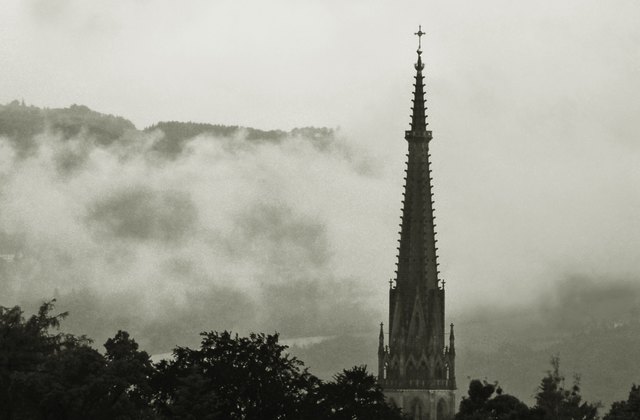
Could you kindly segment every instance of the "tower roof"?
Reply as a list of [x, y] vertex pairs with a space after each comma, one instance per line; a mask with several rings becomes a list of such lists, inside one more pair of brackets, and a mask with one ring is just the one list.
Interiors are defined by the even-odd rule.
[[415, 33], [419, 39], [419, 43], [417, 51], [417, 61], [414, 66], [416, 71], [412, 104], [412, 110], [410, 130], [405, 132], [405, 137], [408, 141], [409, 138], [416, 139], [427, 140], [431, 140], [431, 132], [426, 129], [428, 124], [426, 121], [426, 101], [424, 95], [424, 79], [422, 72], [425, 68], [422, 58], [421, 37], [425, 34], [419, 26], [419, 31]]
[[427, 131], [426, 112], [423, 69], [422, 54], [420, 38], [425, 33], [420, 29], [416, 34], [419, 38], [419, 47], [417, 51], [417, 61], [414, 66], [416, 71], [412, 103], [412, 111], [410, 129], [405, 132], [405, 138], [409, 143], [409, 148], [403, 206], [400, 243], [398, 259], [398, 269], [397, 286], [405, 289], [403, 293], [416, 294], [415, 287], [419, 285], [427, 289], [432, 289], [438, 287], [438, 278], [436, 258], [435, 235], [435, 230], [432, 187], [428, 144], [432, 137], [431, 131]]
[[[432, 137], [431, 132], [427, 130], [424, 82], [423, 71], [425, 67], [422, 60], [421, 37], [425, 33], [420, 29], [416, 34], [419, 38], [419, 47], [417, 51], [417, 61], [414, 66], [416, 73], [413, 93], [410, 129], [404, 133], [408, 144], [408, 154], [397, 265], [396, 288], [392, 290], [393, 298], [392, 316], [393, 322], [389, 324], [391, 336], [406, 334], [413, 335], [418, 328], [420, 336], [427, 337], [438, 336], [438, 342], [444, 334], [444, 325], [438, 312], [440, 303], [435, 304], [433, 293], [444, 293], [439, 284], [437, 265], [437, 255], [430, 162], [429, 143]], [[426, 322], [416, 322], [416, 314]]]

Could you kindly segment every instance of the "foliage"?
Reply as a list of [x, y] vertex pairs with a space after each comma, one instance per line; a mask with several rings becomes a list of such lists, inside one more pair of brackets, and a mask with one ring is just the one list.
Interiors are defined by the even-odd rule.
[[579, 377], [575, 376], [573, 384], [569, 389], [566, 389], [564, 384], [565, 378], [560, 374], [559, 367], [559, 358], [555, 356], [551, 360], [552, 368], [542, 380], [535, 398], [536, 402], [534, 409], [535, 414], [540, 418], [546, 420], [594, 420], [598, 418], [597, 412], [600, 405], [583, 402], [580, 392]]
[[[52, 314], [55, 301], [42, 303], [36, 314], [26, 319], [20, 307], [0, 307], [0, 418], [10, 420], [35, 419], [115, 419], [119, 420], [172, 419], [304, 419], [313, 420], [380, 419], [399, 420], [403, 418], [399, 410], [388, 405], [374, 376], [368, 373], [365, 366], [357, 366], [338, 373], [332, 381], [324, 382], [309, 373], [302, 362], [286, 352], [287, 347], [278, 343], [278, 335], [252, 334], [244, 338], [226, 331], [203, 333], [199, 349], [175, 347], [172, 359], [153, 364], [148, 354], [124, 331], [119, 331], [104, 343], [104, 354], [91, 347], [88, 337], [62, 333], [58, 330], [67, 313]], [[533, 408], [529, 408], [516, 397], [505, 394], [497, 384], [476, 380], [470, 382], [467, 396], [462, 399], [456, 420], [596, 420], [599, 405], [582, 401], [578, 376], [567, 389], [560, 371], [558, 357], [551, 359], [551, 368], [540, 383]], [[614, 403], [604, 420], [640, 420], [640, 386], [633, 385], [627, 400]]]
[[330, 148], [335, 139], [335, 133], [333, 129], [308, 127], [295, 128], [290, 131], [274, 130], [261, 130], [248, 127], [173, 121], [160, 122], [141, 131], [137, 130], [133, 123], [121, 117], [96, 112], [83, 105], [72, 105], [66, 108], [43, 109], [38, 107], [25, 105], [24, 102], [14, 101], [5, 105], [0, 105], [0, 137], [6, 137], [13, 145], [19, 157], [31, 156], [39, 147], [38, 135], [45, 132], [58, 136], [64, 141], [75, 138], [90, 139], [98, 145], [108, 146], [114, 143], [127, 143], [137, 138], [136, 134], [157, 132], [151, 148], [158, 156], [175, 160], [183, 151], [186, 144], [194, 138], [201, 135], [230, 138], [238, 136], [252, 142], [264, 142], [277, 144], [290, 137], [303, 137], [310, 140], [312, 145], [320, 150]]
[[[469, 386], [468, 396], [462, 399], [459, 411], [456, 416], [456, 420], [581, 420], [598, 420], [598, 413], [599, 403], [593, 404], [583, 401], [580, 392], [579, 377], [575, 378], [572, 387], [566, 390], [564, 383], [564, 377], [560, 374], [558, 357], [553, 357], [551, 361], [552, 368], [542, 380], [535, 397], [536, 403], [533, 408], [529, 408], [515, 397], [503, 394], [501, 389], [495, 384], [491, 384], [484, 381], [472, 380]], [[626, 416], [620, 418], [626, 420]]]
[[631, 389], [627, 401], [620, 401], [613, 403], [609, 412], [604, 418], [604, 420], [640, 420], [640, 387], [634, 384]]
[[6, 105], [0, 105], [0, 136], [6, 136], [14, 142], [18, 149], [20, 154], [27, 154], [37, 146], [34, 136], [47, 130], [61, 136], [64, 140], [77, 136], [81, 133], [85, 133], [99, 144], [106, 145], [110, 144], [123, 136], [126, 132], [135, 130], [135, 126], [129, 121], [121, 117], [99, 113], [81, 105], [72, 105], [68, 108], [54, 109], [43, 109], [33, 106], [27, 106], [20, 102], [16, 101]]
[[532, 418], [528, 407], [514, 396], [504, 394], [501, 388], [496, 384], [492, 384], [485, 381], [476, 380], [471, 381], [469, 385], [468, 396], [463, 398], [460, 403], [459, 411], [456, 415], [456, 420], [482, 420], [486, 419], [505, 420], [524, 420]]
[[91, 347], [89, 338], [56, 332], [67, 313], [52, 315], [54, 301], [43, 303], [36, 315], [26, 320], [20, 307], [0, 308], [0, 418], [9, 420], [72, 419], [120, 420], [169, 419], [337, 419], [401, 419], [400, 412], [387, 406], [380, 388], [364, 366], [342, 371], [332, 381], [324, 383], [307, 371], [302, 362], [286, 353], [286, 346], [278, 344], [278, 335], [252, 334], [246, 338], [226, 332], [203, 332], [200, 349], [178, 347], [173, 351], [174, 359], [153, 364], [149, 357], [125, 331], [119, 331], [104, 344], [104, 355]]
[[385, 401], [383, 393], [375, 378], [366, 371], [366, 366], [357, 366], [341, 372], [334, 376], [334, 381], [321, 384], [318, 391], [319, 398], [318, 407], [319, 418], [340, 420], [363, 419], [402, 419], [400, 410], [389, 406]]
[[110, 391], [112, 407], [110, 411], [119, 413], [120, 418], [126, 418], [127, 413], [136, 413], [137, 418], [151, 418], [152, 411], [150, 406], [155, 394], [150, 381], [155, 369], [147, 352], [138, 350], [138, 344], [124, 331], [118, 331], [114, 337], [107, 340], [104, 345], [106, 350], [105, 357], [107, 364], [105, 375], [111, 386]]
[[0, 307], [0, 396], [0, 419], [138, 419], [153, 418], [149, 406], [152, 395], [149, 382], [152, 365], [147, 354], [137, 350], [137, 344], [124, 332], [120, 332], [105, 344], [107, 351], [105, 356], [90, 346], [91, 341], [83, 336], [78, 337], [68, 334], [51, 331], [60, 327], [60, 321], [66, 317], [66, 313], [51, 315], [55, 301], [42, 303], [37, 314], [26, 320], [20, 307], [7, 308]]
[[327, 128], [315, 128], [311, 127], [295, 128], [288, 132], [280, 130], [262, 130], [246, 127], [188, 122], [166, 121], [152, 125], [144, 130], [148, 132], [160, 131], [164, 135], [154, 143], [153, 149], [162, 155], [171, 158], [177, 157], [182, 151], [186, 143], [191, 139], [201, 135], [206, 135], [216, 137], [227, 137], [242, 136], [249, 141], [278, 143], [290, 136], [294, 137], [298, 136], [311, 139], [313, 145], [322, 150], [330, 146], [334, 137], [334, 131]]
[[194, 414], [198, 418], [259, 419], [265, 418], [276, 419], [300, 418], [309, 396], [318, 380], [306, 371], [300, 361], [284, 353], [286, 346], [278, 344], [278, 335], [252, 334], [248, 337], [232, 336], [230, 332], [203, 332], [200, 350], [179, 347], [174, 350], [174, 360], [159, 364], [156, 382], [161, 390], [161, 396], [156, 403], [159, 411], [172, 418], [188, 418]]

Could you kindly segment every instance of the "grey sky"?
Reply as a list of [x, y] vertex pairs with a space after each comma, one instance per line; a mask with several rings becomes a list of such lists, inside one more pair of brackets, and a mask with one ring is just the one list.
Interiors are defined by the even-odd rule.
[[[430, 127], [434, 132], [433, 149], [436, 207], [442, 271], [448, 282], [448, 304], [454, 314], [465, 306], [531, 300], [562, 278], [585, 272], [602, 279], [638, 278], [640, 267], [640, 147], [637, 117], [640, 113], [640, 13], [639, 1], [402, 1], [166, 1], [2, 0], [0, 19], [0, 104], [20, 97], [37, 106], [61, 107], [76, 103], [131, 119], [140, 128], [161, 120], [197, 121], [283, 129], [306, 125], [340, 127], [345, 139], [377, 172], [364, 181], [334, 161], [317, 161], [305, 167], [295, 153], [281, 174], [295, 178], [300, 171], [311, 172], [302, 180], [282, 182], [282, 194], [292, 206], [329, 223], [327, 246], [333, 262], [328, 266], [340, 278], [352, 276], [371, 283], [372, 300], [385, 307], [386, 279], [392, 277], [404, 155], [416, 42], [412, 34], [420, 23], [428, 34], [424, 42]], [[217, 229], [215, 217], [189, 214]], [[110, 204], [96, 209], [93, 219], [116, 208]], [[136, 176], [123, 174], [115, 181], [127, 185]], [[84, 177], [81, 186], [86, 189], [98, 180]], [[125, 197], [148, 194], [142, 186]], [[321, 198], [305, 200], [314, 187]], [[276, 159], [269, 152], [259, 152], [264, 159]], [[202, 161], [182, 170], [191, 173]], [[157, 203], [174, 199], [159, 195]], [[276, 163], [267, 173], [277, 176]]]
[[0, 58], [3, 64], [2, 101], [24, 96], [30, 102], [59, 106], [78, 101], [111, 113], [126, 115], [141, 126], [163, 119], [217, 120], [261, 127], [287, 128], [299, 125], [353, 125], [355, 120], [369, 126], [383, 114], [390, 133], [404, 127], [407, 104], [407, 79], [412, 69], [406, 64], [414, 59], [415, 39], [411, 34], [420, 22], [427, 33], [425, 47], [434, 117], [456, 105], [456, 118], [470, 121], [472, 111], [489, 106], [511, 109], [515, 100], [532, 111], [545, 107], [550, 113], [559, 100], [602, 95], [620, 104], [638, 78], [637, 21], [640, 11], [637, 1], [573, 1], [532, 3], [507, 1], [404, 2], [382, 1], [184, 1], [155, 1], [3, 0]]

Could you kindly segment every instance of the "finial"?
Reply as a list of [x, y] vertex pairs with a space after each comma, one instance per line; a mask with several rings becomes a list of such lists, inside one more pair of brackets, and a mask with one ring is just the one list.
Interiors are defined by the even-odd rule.
[[421, 56], [422, 52], [421, 47], [421, 37], [426, 34], [421, 29], [421, 25], [419, 25], [419, 29], [418, 32], [414, 33], [414, 35], [417, 35], [419, 40], [419, 44], [417, 52], [418, 56], [418, 60], [414, 67], [418, 70], [422, 70], [424, 68], [424, 64], [422, 63]]
[[416, 35], [417, 35], [419, 39], [419, 46], [417, 51], [419, 55], [420, 53], [421, 55], [421, 37], [426, 34], [421, 30], [421, 25], [419, 25], [419, 31], [413, 34]]
[[450, 367], [451, 369], [450, 374], [450, 378], [452, 378], [455, 382], [454, 364], [455, 354], [456, 356], [455, 346], [454, 325], [452, 322], [450, 325], [449, 348], [449, 353], [450, 357], [452, 357], [449, 362], [450, 362]]

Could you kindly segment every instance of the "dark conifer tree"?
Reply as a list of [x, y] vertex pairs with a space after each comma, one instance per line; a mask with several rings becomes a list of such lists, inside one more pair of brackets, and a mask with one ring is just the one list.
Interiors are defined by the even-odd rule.
[[632, 385], [627, 401], [620, 401], [613, 403], [610, 410], [603, 420], [640, 420], [640, 386]]
[[536, 405], [534, 408], [534, 413], [536, 417], [546, 420], [594, 420], [598, 419], [598, 413], [599, 403], [593, 404], [582, 401], [582, 397], [580, 392], [579, 377], [575, 377], [572, 386], [568, 389], [564, 386], [565, 378], [560, 374], [559, 365], [559, 358], [554, 356], [551, 360], [552, 368], [542, 380], [536, 395]]

